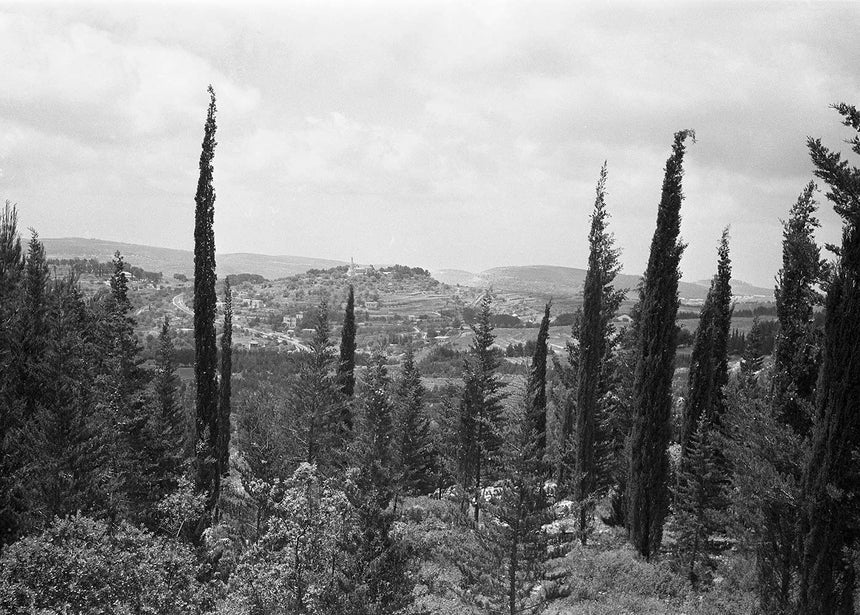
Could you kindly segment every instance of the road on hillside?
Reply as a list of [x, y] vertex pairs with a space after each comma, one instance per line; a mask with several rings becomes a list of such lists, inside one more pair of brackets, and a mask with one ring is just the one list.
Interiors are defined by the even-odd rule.
[[187, 314], [192, 316], [194, 315], [193, 311], [186, 306], [184, 302], [183, 296], [180, 292], [180, 294], [174, 297], [172, 301], [173, 305], [179, 310]]

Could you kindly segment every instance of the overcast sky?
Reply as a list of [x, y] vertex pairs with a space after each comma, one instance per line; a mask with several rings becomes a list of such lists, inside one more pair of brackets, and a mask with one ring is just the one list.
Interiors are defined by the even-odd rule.
[[[844, 152], [847, 133], [829, 104], [842, 101], [860, 104], [859, 3], [716, 3], [430, 2], [307, 2], [232, 6], [222, 3], [0, 5], [0, 198], [18, 202], [20, 221], [46, 237], [81, 236], [188, 249], [193, 247], [194, 196], [209, 82], [217, 93], [216, 242], [218, 252], [259, 252], [477, 271], [500, 265], [548, 264], [585, 267], [587, 230], [600, 165], [608, 160], [608, 206], [626, 274], [644, 270], [659, 201], [663, 167], [676, 129], [694, 128], [699, 141], [687, 150], [682, 235], [689, 245], [681, 263], [686, 280], [711, 277], [721, 228], [730, 224], [735, 277], [769, 287], [780, 262], [781, 221], [812, 173], [804, 139], [815, 135]], [[822, 242], [839, 238], [839, 221], [821, 194]]]

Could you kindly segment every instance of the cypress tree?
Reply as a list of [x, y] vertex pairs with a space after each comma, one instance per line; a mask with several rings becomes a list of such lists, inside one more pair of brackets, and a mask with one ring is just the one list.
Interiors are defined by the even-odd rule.
[[200, 171], [195, 199], [195, 240], [194, 259], [195, 267], [194, 290], [195, 379], [196, 383], [197, 490], [207, 493], [206, 510], [211, 513], [218, 500], [220, 481], [218, 469], [218, 409], [217, 350], [215, 324], [216, 305], [215, 282], [214, 206], [215, 196], [212, 161], [214, 157], [216, 124], [216, 103], [214, 90], [210, 84], [208, 90], [210, 98], [199, 165]]
[[535, 438], [534, 453], [538, 462], [543, 464], [545, 455], [546, 443], [546, 418], [547, 398], [546, 387], [548, 343], [551, 302], [548, 302], [545, 307], [545, 312], [541, 322], [532, 359], [527, 386], [527, 399], [530, 405], [529, 415]]
[[[337, 373], [338, 383], [341, 391], [346, 398], [350, 398], [354, 395], [355, 377], [356, 326], [354, 310], [354, 288], [350, 283], [345, 311], [340, 344], [340, 356]], [[353, 420], [349, 404], [344, 404], [342, 422], [347, 432], [351, 431]]]
[[754, 316], [750, 331], [744, 340], [742, 358], [740, 364], [740, 372], [742, 379], [747, 382], [755, 381], [756, 375], [762, 368], [764, 355], [763, 348], [763, 339], [761, 327], [761, 322], [758, 316]]
[[607, 167], [605, 162], [601, 168], [596, 190], [596, 195], [589, 236], [590, 249], [588, 267], [584, 284], [584, 298], [579, 333], [579, 359], [577, 380], [575, 469], [574, 478], [574, 497], [580, 504], [579, 526], [581, 539], [585, 543], [587, 519], [591, 512], [585, 501], [594, 493], [596, 486], [595, 447], [595, 431], [604, 365], [608, 349], [607, 326], [619, 305], [622, 295], [615, 292], [612, 283], [619, 270], [618, 251], [613, 245], [613, 238], [607, 229], [607, 214], [605, 200], [605, 186], [607, 174]]
[[685, 130], [675, 134], [672, 155], [667, 160], [656, 226], [639, 302], [638, 353], [633, 392], [634, 415], [630, 443], [630, 464], [627, 499], [630, 541], [638, 552], [647, 558], [658, 551], [662, 540], [663, 524], [668, 510], [668, 465], [667, 450], [671, 433], [670, 418], [672, 400], [671, 393], [677, 332], [675, 321], [678, 305], [679, 264], [684, 246], [679, 240], [683, 167], [686, 137], [694, 137], [693, 131]]
[[224, 286], [224, 324], [221, 342], [221, 369], [219, 387], [219, 415], [218, 419], [219, 425], [219, 463], [221, 476], [227, 476], [229, 472], [229, 448], [231, 432], [231, 395], [232, 349], [232, 299], [231, 286], [228, 278]]
[[689, 378], [689, 392], [684, 411], [681, 433], [682, 455], [686, 453], [688, 441], [697, 428], [700, 417], [704, 416], [709, 425], [719, 427], [724, 408], [723, 397], [723, 388], [728, 382], [728, 362], [727, 351], [732, 312], [731, 269], [728, 239], [728, 229], [724, 229], [718, 250], [718, 263], [717, 270], [703, 305], [692, 351]]
[[777, 277], [775, 298], [780, 326], [774, 351], [773, 403], [778, 416], [797, 433], [804, 436], [809, 434], [812, 423], [810, 408], [814, 395], [821, 357], [820, 340], [813, 323], [813, 308], [824, 300], [817, 286], [822, 283], [827, 272], [826, 264], [822, 260], [813, 233], [821, 225], [815, 215], [817, 205], [814, 196], [816, 185], [810, 180], [791, 209], [789, 219], [783, 223], [783, 265]]
[[[775, 295], [779, 328], [774, 347], [774, 363], [770, 399], [772, 414], [776, 421], [802, 439], [808, 438], [811, 427], [816, 384], [821, 358], [821, 337], [813, 322], [813, 308], [824, 301], [817, 287], [823, 282], [827, 269], [813, 235], [819, 223], [815, 215], [817, 207], [814, 197], [817, 185], [810, 180], [792, 207], [787, 221], [783, 222], [782, 267], [777, 276]], [[768, 538], [758, 542], [756, 551], [759, 588], [759, 605], [764, 613], [787, 613], [791, 606], [791, 589], [798, 562], [796, 525], [798, 509], [797, 498], [784, 498], [778, 493], [762, 502], [763, 533]], [[798, 462], [779, 469], [798, 483], [802, 480], [802, 465]], [[767, 465], [774, 464], [779, 458], [777, 451], [771, 451], [771, 457], [765, 460]], [[748, 344], [755, 344], [751, 331]]]
[[[860, 390], [860, 239], [860, 169], [850, 166], [838, 152], [832, 152], [817, 139], [809, 138], [808, 144], [816, 175], [829, 185], [827, 196], [844, 222], [841, 247], [837, 253], [837, 265], [827, 287], [824, 354], [817, 394], [818, 403], [812, 449], [803, 478], [804, 501], [800, 516], [800, 534], [803, 538], [800, 570], [798, 612], [806, 615], [849, 614], [854, 612], [855, 573], [852, 552], [860, 535], [860, 472], [857, 461], [860, 450], [860, 414], [856, 405]], [[854, 153], [860, 155], [860, 112], [854, 106], [840, 104], [835, 107], [843, 117], [843, 123], [856, 133], [849, 142]]]

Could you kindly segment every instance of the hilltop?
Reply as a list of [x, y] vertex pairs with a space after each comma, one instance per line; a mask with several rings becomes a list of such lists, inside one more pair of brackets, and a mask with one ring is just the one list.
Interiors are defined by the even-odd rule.
[[[477, 273], [453, 269], [444, 269], [431, 272], [435, 279], [447, 284], [483, 288], [491, 286], [496, 290], [546, 295], [561, 298], [581, 295], [586, 273], [586, 269], [558, 266], [536, 265], [532, 266], [518, 266], [496, 267]], [[732, 280], [733, 291], [738, 300], [769, 301], [773, 300], [773, 289], [756, 287], [740, 280]], [[679, 282], [679, 295], [684, 300], [694, 302], [704, 300], [710, 284], [710, 280], [692, 282]], [[620, 274], [616, 278], [615, 287], [635, 290], [639, 284], [640, 276]], [[636, 299], [628, 293], [628, 299]]]
[[[126, 261], [147, 271], [162, 272], [168, 279], [175, 273], [193, 276], [194, 258], [192, 251], [166, 248], [98, 239], [72, 238], [44, 238], [43, 242], [48, 258], [80, 258], [110, 261], [116, 251], [120, 251]], [[244, 253], [217, 253], [216, 258], [219, 278], [229, 274], [256, 273], [268, 279], [275, 279], [306, 272], [311, 269], [324, 269], [347, 264], [342, 261], [299, 256]]]

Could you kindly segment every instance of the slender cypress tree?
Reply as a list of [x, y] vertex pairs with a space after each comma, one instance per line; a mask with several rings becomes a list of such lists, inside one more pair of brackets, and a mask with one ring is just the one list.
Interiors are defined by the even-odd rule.
[[719, 428], [724, 408], [723, 388], [728, 382], [728, 362], [727, 351], [732, 312], [731, 269], [728, 239], [728, 228], [723, 231], [718, 251], [718, 266], [702, 309], [693, 347], [689, 377], [689, 393], [684, 413], [681, 434], [682, 455], [686, 453], [688, 441], [697, 428], [701, 416], [705, 417], [709, 428]]
[[227, 476], [229, 472], [229, 448], [231, 432], [231, 395], [232, 349], [232, 318], [233, 314], [231, 286], [229, 280], [225, 280], [224, 293], [224, 326], [221, 341], [221, 369], [219, 387], [219, 463], [221, 476]]
[[574, 480], [574, 497], [580, 504], [580, 534], [582, 542], [586, 540], [586, 526], [590, 511], [586, 501], [596, 489], [595, 446], [595, 428], [604, 364], [607, 352], [607, 324], [617, 309], [621, 296], [614, 291], [612, 284], [619, 270], [618, 251], [613, 245], [613, 238], [607, 229], [607, 214], [605, 200], [605, 186], [607, 175], [607, 166], [605, 162], [601, 168], [596, 190], [596, 195], [589, 236], [590, 250], [588, 268], [584, 284], [584, 299], [579, 338], [579, 356], [576, 412], [576, 448]]
[[532, 359], [527, 388], [527, 399], [530, 405], [529, 415], [531, 422], [531, 428], [535, 435], [534, 454], [538, 463], [542, 464], [544, 460], [546, 447], [546, 422], [547, 396], [546, 387], [548, 343], [551, 302], [548, 302], [545, 307], [545, 312], [541, 322]]
[[[860, 390], [860, 239], [860, 169], [850, 166], [838, 152], [832, 152], [817, 139], [809, 138], [808, 144], [816, 174], [830, 189], [826, 196], [834, 203], [834, 209], [844, 220], [841, 248], [837, 251], [838, 263], [827, 287], [824, 354], [817, 394], [818, 404], [812, 450], [804, 475], [804, 501], [800, 516], [800, 534], [803, 538], [798, 595], [798, 612], [807, 615], [854, 614], [855, 573], [852, 549], [856, 548], [860, 534], [860, 473], [857, 462], [860, 451], [860, 413], [856, 404]], [[843, 117], [843, 123], [857, 133], [849, 141], [853, 153], [860, 154], [860, 112], [853, 106], [841, 104], [835, 107]]]
[[740, 364], [740, 374], [745, 383], [749, 383], [755, 380], [757, 372], [762, 369], [764, 355], [761, 322], [758, 316], [754, 316], [752, 324], [749, 332], [744, 339], [742, 358]]
[[216, 103], [214, 90], [210, 84], [208, 90], [210, 98], [199, 165], [199, 177], [195, 199], [195, 249], [194, 310], [197, 458], [197, 489], [208, 494], [206, 505], [208, 513], [214, 509], [218, 499], [220, 480], [218, 469], [218, 410], [217, 349], [215, 325], [216, 304], [215, 283], [214, 205], [215, 201], [212, 161], [214, 157], [216, 124]]
[[671, 386], [676, 346], [676, 319], [678, 304], [679, 265], [684, 246], [679, 240], [682, 193], [684, 142], [687, 137], [694, 137], [693, 131], [685, 130], [675, 134], [672, 155], [667, 160], [656, 226], [639, 302], [638, 353], [634, 384], [634, 416], [630, 442], [630, 465], [627, 500], [630, 541], [638, 552], [647, 558], [658, 551], [662, 540], [663, 525], [668, 509], [668, 463], [667, 450], [670, 438]]
[[[340, 347], [340, 359], [338, 364], [337, 377], [340, 390], [348, 399], [354, 395], [355, 381], [354, 369], [355, 365], [356, 337], [356, 326], [354, 310], [354, 288], [350, 283], [344, 318]], [[348, 432], [352, 430], [353, 419], [349, 404], [344, 404], [342, 421], [344, 427]]]

